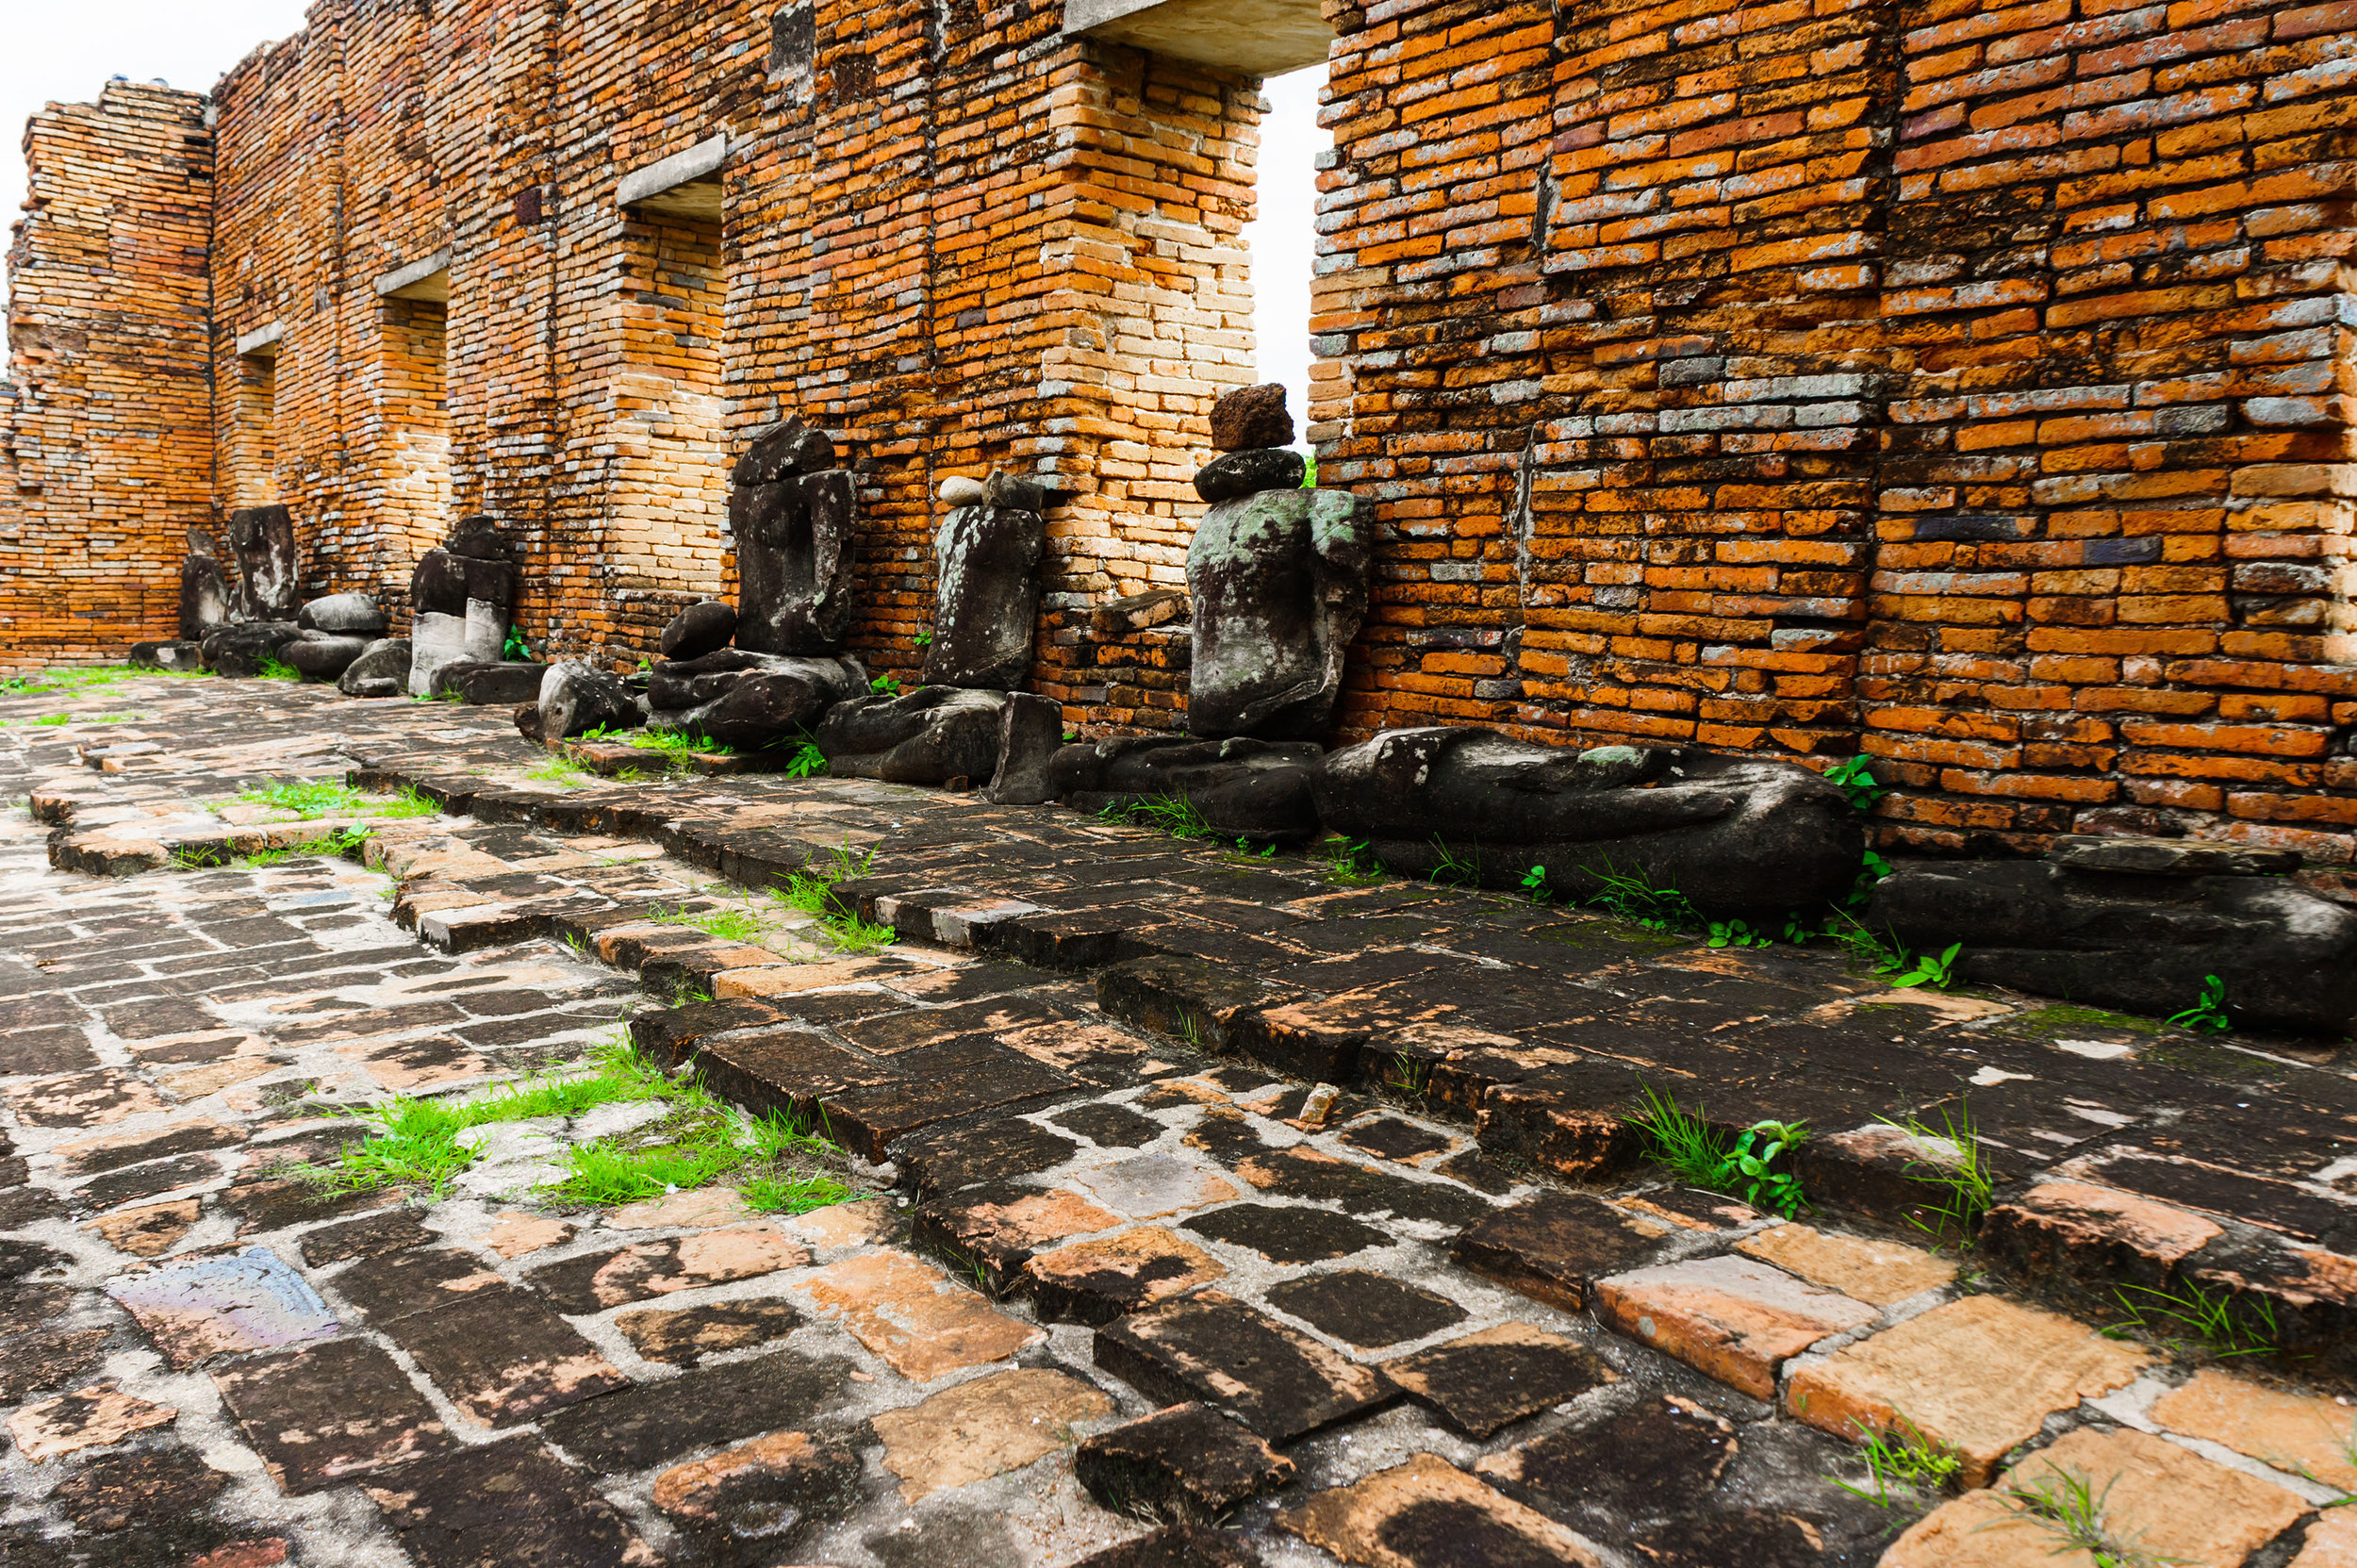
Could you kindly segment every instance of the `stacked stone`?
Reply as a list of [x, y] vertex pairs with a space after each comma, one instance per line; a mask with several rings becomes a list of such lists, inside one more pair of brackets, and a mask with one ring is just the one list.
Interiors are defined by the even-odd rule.
[[421, 556], [411, 575], [412, 627], [408, 689], [411, 696], [427, 697], [453, 690], [472, 703], [513, 704], [536, 697], [544, 667], [535, 662], [505, 660], [504, 654], [518, 584], [518, 569], [493, 519], [476, 514], [459, 520], [444, 543]]
[[370, 594], [349, 593], [318, 598], [304, 604], [297, 618], [299, 635], [283, 646], [279, 657], [308, 678], [338, 681], [368, 650], [382, 640], [388, 622], [386, 614]]

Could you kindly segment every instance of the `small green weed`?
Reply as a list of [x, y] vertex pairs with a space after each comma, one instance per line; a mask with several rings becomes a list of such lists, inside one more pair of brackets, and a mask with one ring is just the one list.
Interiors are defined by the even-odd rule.
[[635, 729], [609, 736], [631, 746], [661, 753], [669, 767], [686, 768], [690, 757], [697, 754], [736, 755], [736, 748], [701, 735], [679, 732]]
[[2192, 1281], [2183, 1281], [2172, 1289], [2128, 1285], [2115, 1287], [2114, 1296], [2123, 1313], [2122, 1321], [2101, 1330], [2108, 1337], [2122, 1338], [2132, 1329], [2179, 1350], [2190, 1346], [2182, 1334], [2188, 1331], [2218, 1357], [2235, 1357], [2270, 1354], [2281, 1349], [2281, 1333], [2271, 1301], [2224, 1289], [2214, 1293]]
[[528, 642], [519, 628], [511, 625], [506, 634], [502, 652], [503, 659], [511, 662], [521, 662], [531, 660], [533, 652]]
[[1774, 945], [1774, 938], [1762, 932], [1755, 931], [1740, 919], [1706, 922], [1707, 946], [1714, 949], [1739, 948], [1767, 948]]
[[1696, 1185], [1739, 1194], [1752, 1206], [1792, 1217], [1807, 1208], [1799, 1177], [1777, 1164], [1786, 1163], [1808, 1135], [1805, 1124], [1761, 1121], [1740, 1131], [1731, 1144], [1699, 1112], [1687, 1112], [1670, 1097], [1648, 1085], [1644, 1090], [1644, 1110], [1626, 1119], [1648, 1138], [1648, 1156]]
[[1191, 801], [1172, 793], [1136, 798], [1114, 802], [1098, 812], [1099, 818], [1150, 828], [1180, 838], [1204, 838], [1221, 835]]
[[0, 696], [32, 695], [61, 691], [83, 691], [113, 685], [132, 680], [155, 678], [180, 679], [203, 679], [207, 671], [138, 668], [127, 666], [102, 666], [98, 667], [73, 667], [46, 669], [30, 675], [0, 679]]
[[268, 867], [283, 864], [292, 859], [322, 855], [348, 856], [359, 849], [372, 835], [370, 829], [354, 825], [301, 843], [251, 852], [237, 857], [235, 864], [249, 868]]
[[1887, 943], [1853, 916], [1842, 914], [1849, 929], [1829, 928], [1827, 933], [1857, 961], [1896, 988], [1911, 988], [1927, 984], [1945, 992], [1957, 982], [1953, 968], [1962, 949], [1962, 944], [1953, 944], [1940, 954], [1917, 955], [1894, 939]]
[[1667, 931], [1694, 928], [1704, 923], [1689, 898], [1680, 889], [1656, 887], [1642, 869], [1623, 873], [1607, 862], [1602, 868], [1583, 866], [1581, 870], [1603, 884], [1586, 902], [1649, 930]]
[[815, 742], [805, 739], [799, 743], [785, 769], [786, 776], [795, 779], [803, 779], [825, 774], [829, 765], [827, 757]]
[[1862, 852], [1860, 869], [1843, 901], [1844, 910], [1850, 912], [1864, 908], [1871, 900], [1875, 886], [1891, 873], [1892, 867], [1887, 858], [1870, 848]]
[[1326, 876], [1329, 882], [1343, 885], [1372, 885], [1385, 880], [1384, 868], [1372, 853], [1366, 840], [1351, 841], [1337, 835], [1327, 838], [1311, 849], [1311, 854], [1327, 862]]
[[1547, 868], [1541, 864], [1535, 864], [1529, 867], [1520, 881], [1520, 884], [1535, 901], [1545, 903], [1550, 897]]
[[589, 778], [587, 770], [571, 758], [559, 754], [552, 754], [538, 767], [524, 772], [524, 778], [555, 784], [564, 788], [581, 787]]
[[798, 1214], [849, 1200], [858, 1196], [855, 1190], [828, 1176], [791, 1178], [759, 1176], [744, 1183], [738, 1191], [749, 1208], [765, 1213]]
[[903, 690], [897, 673], [887, 671], [871, 679], [869, 684], [871, 692], [897, 698]]
[[265, 654], [258, 662], [257, 672], [258, 678], [285, 682], [301, 682], [302, 672], [271, 654]]
[[1435, 834], [1432, 840], [1437, 864], [1425, 875], [1431, 882], [1465, 887], [1478, 887], [1481, 878], [1481, 867], [1477, 853], [1469, 857], [1459, 855], [1440, 835]]
[[[1960, 1470], [1959, 1457], [1929, 1441], [1905, 1416], [1894, 1414], [1894, 1425], [1890, 1430], [1876, 1433], [1859, 1424], [1856, 1428], [1861, 1444], [1859, 1456], [1869, 1468], [1873, 1492], [1835, 1478], [1836, 1486], [1884, 1508], [1904, 1508], [1919, 1503], [1921, 1494], [1942, 1492], [1953, 1483]], [[1895, 1499], [1891, 1494], [1894, 1487], [1905, 1495]]]
[[2016, 1517], [1993, 1521], [1978, 1527], [1985, 1529], [2021, 1524], [2037, 1527], [2056, 1540], [2049, 1554], [2057, 1556], [2083, 1549], [2094, 1559], [2095, 1568], [2167, 1568], [2189, 1560], [2158, 1555], [2116, 1533], [2106, 1514], [2111, 1482], [2098, 1493], [2086, 1473], [2046, 1461], [2046, 1474], [2027, 1482], [2015, 1480], [1996, 1495]]
[[2224, 1009], [2225, 986], [2220, 977], [2209, 974], [2204, 981], [2200, 996], [2193, 1005], [2168, 1017], [2167, 1022], [2192, 1031], [2217, 1032], [2231, 1032], [2233, 1025]]
[[912, 638], [912, 646], [919, 650], [929, 649], [934, 641], [934, 635], [929, 631], [923, 631], [915, 634]]
[[1842, 790], [1852, 806], [1862, 813], [1870, 813], [1889, 789], [1874, 780], [1869, 758], [1854, 754], [1825, 770], [1821, 777]]
[[839, 908], [832, 894], [836, 883], [866, 876], [873, 864], [875, 850], [854, 853], [847, 841], [832, 851], [832, 864], [788, 874], [784, 886], [770, 890], [770, 897], [781, 904], [816, 918], [838, 951], [856, 957], [876, 951], [898, 941], [896, 930], [863, 920], [854, 912]]
[[1928, 1206], [1926, 1212], [1937, 1217], [1929, 1222], [1920, 1215], [1910, 1215], [1910, 1222], [1940, 1242], [1953, 1238], [1959, 1246], [1970, 1246], [1981, 1218], [1994, 1203], [1995, 1178], [1971, 1120], [1969, 1105], [1941, 1110], [1942, 1126], [1936, 1131], [1920, 1119], [1883, 1119], [1885, 1125], [1898, 1129], [1937, 1155], [1943, 1144], [1953, 1157], [1913, 1160], [1904, 1170], [1907, 1180], [1939, 1190], [1943, 1201]]
[[726, 941], [744, 943], [757, 940], [766, 930], [761, 921], [748, 910], [733, 909], [692, 911], [656, 906], [649, 917], [656, 923], [689, 927]]
[[1962, 943], [1951, 945], [1939, 955], [1922, 954], [1916, 957], [1912, 965], [1888, 979], [1893, 988], [1910, 988], [1926, 984], [1943, 992], [1951, 989], [1956, 982], [1953, 966], [1962, 949]]
[[57, 713], [21, 719], [0, 719], [0, 727], [61, 727], [73, 724], [107, 724], [135, 721], [144, 716], [128, 713], [108, 713], [90, 715]]

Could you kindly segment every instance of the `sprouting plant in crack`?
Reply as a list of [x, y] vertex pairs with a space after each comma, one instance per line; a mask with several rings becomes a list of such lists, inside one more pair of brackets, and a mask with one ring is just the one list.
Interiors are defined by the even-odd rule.
[[1326, 875], [1328, 881], [1343, 885], [1371, 885], [1384, 881], [1385, 873], [1379, 861], [1374, 856], [1367, 840], [1351, 840], [1335, 834], [1311, 847], [1310, 855], [1327, 862]]
[[[1894, 1413], [1892, 1427], [1877, 1432], [1860, 1423], [1854, 1423], [1860, 1442], [1859, 1457], [1868, 1467], [1873, 1489], [1871, 1493], [1853, 1483], [1828, 1477], [1841, 1489], [1884, 1508], [1904, 1508], [1919, 1503], [1923, 1493], [1937, 1493], [1952, 1486], [1960, 1471], [1958, 1455], [1933, 1443], [1905, 1415]], [[1905, 1495], [1894, 1499], [1894, 1487]]]
[[588, 780], [588, 771], [572, 758], [559, 754], [551, 756], [539, 766], [525, 772], [523, 778], [555, 784], [564, 788], [579, 787]]
[[1904, 1173], [1908, 1180], [1939, 1193], [1939, 1200], [1910, 1215], [1910, 1223], [1930, 1234], [1936, 1244], [1953, 1241], [1958, 1247], [1969, 1247], [1994, 1198], [1995, 1176], [1972, 1121], [1969, 1104], [1941, 1108], [1941, 1124], [1937, 1130], [1920, 1118], [1882, 1118], [1883, 1124], [1904, 1132], [1921, 1153], [1909, 1160]]
[[1863, 813], [1871, 813], [1889, 789], [1874, 779], [1870, 760], [1862, 755], [1854, 755], [1836, 764], [1823, 772], [1822, 778], [1841, 790], [1853, 807]]
[[655, 923], [688, 927], [725, 941], [747, 943], [758, 939], [766, 929], [758, 917], [748, 910], [727, 909], [695, 911], [658, 905], [650, 912], [649, 918]]
[[822, 775], [828, 770], [829, 759], [814, 741], [804, 738], [798, 745], [784, 771], [787, 777], [799, 780]]
[[1743, 1129], [1731, 1139], [1711, 1125], [1702, 1112], [1683, 1109], [1673, 1098], [1649, 1085], [1643, 1089], [1643, 1109], [1626, 1118], [1647, 1140], [1649, 1157], [1696, 1185], [1737, 1194], [1754, 1207], [1790, 1217], [1808, 1208], [1800, 1180], [1790, 1167], [1793, 1154], [1809, 1134], [1805, 1124], [1762, 1120]]
[[1704, 923], [1698, 911], [1682, 889], [1656, 885], [1642, 868], [1624, 872], [1607, 862], [1601, 867], [1582, 866], [1581, 871], [1597, 882], [1600, 887], [1585, 902], [1646, 929], [1664, 932], [1699, 927]]
[[[2321, 1477], [2308, 1461], [2295, 1457], [2267, 1454], [2255, 1456], [2270, 1466], [2299, 1477], [2316, 1486], [2341, 1493], [2339, 1496], [2320, 1506], [2329, 1510], [2357, 1505], [2357, 1492], [2351, 1491], [2347, 1483]], [[2344, 1468], [2357, 1474], [2357, 1420], [2352, 1420], [2349, 1428], [2332, 1440], [2332, 1445]]]
[[1411, 1096], [1421, 1098], [1426, 1094], [1435, 1064], [1429, 1059], [1405, 1050], [1394, 1053], [1383, 1081]]
[[2074, 1550], [2086, 1551], [2099, 1568], [2167, 1568], [2191, 1560], [2161, 1555], [2143, 1546], [2138, 1539], [2120, 1535], [2108, 1517], [2108, 1500], [2116, 1477], [2099, 1491], [2086, 1472], [2044, 1461], [2045, 1473], [2026, 1480], [2012, 1480], [1995, 1495], [2012, 1515], [1978, 1526], [1979, 1530], [2025, 1526], [2041, 1529], [2058, 1543], [2049, 1549], [2056, 1557]]
[[1469, 857], [1459, 855], [1438, 834], [1432, 839], [1436, 864], [1426, 874], [1429, 881], [1465, 887], [1478, 886], [1481, 879], [1481, 867], [1477, 853]]
[[1132, 798], [1110, 803], [1097, 814], [1102, 819], [1149, 828], [1181, 838], [1201, 838], [1220, 835], [1192, 801], [1175, 794]]
[[2134, 1330], [2180, 1350], [2199, 1342], [2213, 1354], [2225, 1358], [2279, 1353], [2283, 1339], [2272, 1303], [2265, 1297], [2224, 1289], [2213, 1292], [2196, 1281], [2183, 1280], [2170, 1287], [2122, 1285], [2114, 1288], [2114, 1297], [2122, 1313], [2121, 1321], [2100, 1330], [2109, 1337], [2119, 1338]]
[[2200, 995], [2193, 1005], [2168, 1017], [2167, 1022], [2191, 1031], [2217, 1032], [2230, 1032], [2233, 1025], [2225, 1011], [2225, 985], [2220, 976], [2206, 975]]

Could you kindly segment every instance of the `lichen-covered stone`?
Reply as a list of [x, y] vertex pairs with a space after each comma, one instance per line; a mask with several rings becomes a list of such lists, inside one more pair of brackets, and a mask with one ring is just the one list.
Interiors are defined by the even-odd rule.
[[962, 779], [974, 787], [987, 783], [997, 771], [1002, 714], [1008, 700], [1005, 693], [935, 685], [895, 695], [878, 694], [845, 701], [831, 709], [814, 735], [834, 776], [876, 779], [895, 783], [942, 784]]
[[1288, 408], [1286, 388], [1280, 383], [1264, 383], [1228, 392], [1214, 402], [1211, 417], [1211, 445], [1222, 454], [1256, 448], [1290, 446], [1294, 437], [1294, 425]]
[[811, 656], [838, 652], [848, 637], [853, 604], [851, 573], [858, 482], [848, 470], [785, 475], [773, 481], [737, 484], [730, 497], [730, 517], [736, 542], [740, 584], [735, 645], [751, 652]]
[[1195, 618], [1188, 722], [1197, 735], [1249, 735], [1277, 740], [1320, 740], [1331, 726], [1344, 656], [1363, 619], [1368, 599], [1370, 543], [1367, 522], [1355, 497], [1339, 489], [1265, 492], [1212, 505], [1199, 523], [1188, 554], [1188, 586]]
[[291, 516], [287, 506], [274, 504], [239, 509], [230, 515], [228, 539], [239, 572], [232, 587], [234, 612], [245, 619], [284, 621], [297, 613], [301, 568], [299, 551]]
[[949, 512], [935, 536], [935, 615], [924, 669], [926, 683], [1005, 690], [1018, 686], [1029, 677], [1042, 586], [1039, 568], [1046, 552], [1046, 525], [1039, 512], [1004, 505], [963, 506]]

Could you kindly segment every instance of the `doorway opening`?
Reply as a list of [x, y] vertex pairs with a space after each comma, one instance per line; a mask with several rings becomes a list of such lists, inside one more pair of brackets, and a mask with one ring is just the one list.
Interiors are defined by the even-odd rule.
[[1271, 108], [1261, 119], [1257, 169], [1257, 216], [1244, 230], [1251, 259], [1257, 381], [1284, 384], [1296, 430], [1295, 449], [1310, 454], [1310, 431], [1318, 419], [1322, 381], [1312, 329], [1313, 293], [1317, 264], [1317, 183], [1322, 162], [1333, 146], [1332, 135], [1316, 123], [1328, 70], [1323, 63], [1265, 79], [1261, 90]]
[[277, 346], [275, 342], [238, 355], [232, 459], [233, 507], [243, 508], [273, 504], [280, 500], [275, 475]]

